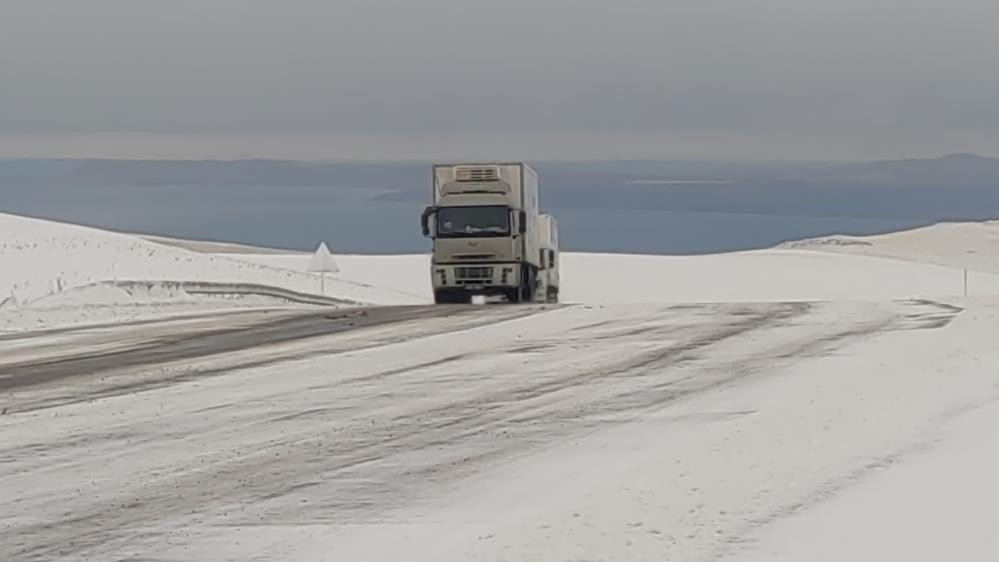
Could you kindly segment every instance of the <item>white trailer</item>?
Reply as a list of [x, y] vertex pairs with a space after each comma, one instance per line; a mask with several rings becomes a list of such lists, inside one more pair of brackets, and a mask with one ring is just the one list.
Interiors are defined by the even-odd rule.
[[558, 227], [556, 219], [552, 215], [544, 214], [538, 216], [539, 246], [541, 254], [540, 260], [542, 265], [538, 276], [540, 281], [537, 297], [542, 299], [546, 302], [553, 303], [558, 303], [560, 279]]
[[433, 239], [431, 279], [436, 303], [467, 303], [476, 295], [494, 296], [501, 295], [511, 302], [526, 302], [538, 300], [539, 274], [544, 268], [539, 231], [539, 182], [536, 172], [524, 163], [441, 164], [433, 167], [433, 205], [426, 208], [422, 217], [423, 234]]

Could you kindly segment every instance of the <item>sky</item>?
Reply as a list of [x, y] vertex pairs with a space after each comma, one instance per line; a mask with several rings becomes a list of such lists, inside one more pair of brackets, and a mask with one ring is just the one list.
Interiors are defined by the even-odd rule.
[[457, 158], [594, 159], [842, 160], [932, 156], [961, 151], [999, 157], [999, 33], [995, 33], [999, 2], [979, 0], [280, 0], [0, 0], [0, 157], [57, 156], [196, 158], [276, 157], [315, 160], [453, 159]]

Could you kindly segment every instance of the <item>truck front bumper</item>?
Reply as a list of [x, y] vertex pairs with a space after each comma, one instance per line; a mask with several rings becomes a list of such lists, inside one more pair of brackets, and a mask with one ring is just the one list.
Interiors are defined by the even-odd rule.
[[516, 263], [491, 263], [487, 264], [433, 264], [431, 267], [432, 285], [435, 291], [442, 290], [463, 291], [476, 294], [490, 295], [503, 294], [520, 286], [521, 274], [521, 265]]

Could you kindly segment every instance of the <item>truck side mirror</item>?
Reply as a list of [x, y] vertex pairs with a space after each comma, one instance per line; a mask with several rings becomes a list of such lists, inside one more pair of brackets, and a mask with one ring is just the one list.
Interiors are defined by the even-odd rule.
[[426, 207], [422, 214], [421, 219], [421, 224], [422, 232], [424, 237], [431, 237], [431, 232], [429, 224], [429, 218], [436, 212], [436, 208], [431, 206], [432, 207]]
[[519, 234], [525, 234], [527, 230], [527, 215], [526, 211], [521, 210], [519, 213]]

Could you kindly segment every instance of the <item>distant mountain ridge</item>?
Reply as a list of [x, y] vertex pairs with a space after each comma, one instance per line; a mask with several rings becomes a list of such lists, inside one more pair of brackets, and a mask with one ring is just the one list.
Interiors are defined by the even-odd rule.
[[[676, 211], [812, 217], [884, 218], [929, 221], [960, 219], [977, 220], [999, 216], [999, 160], [971, 154], [952, 154], [937, 158], [848, 163], [762, 163], [667, 161], [533, 162], [541, 177], [543, 205], [549, 208], [567, 208]], [[39, 161], [0, 161], [0, 185], [10, 188], [31, 186], [75, 190], [89, 186], [129, 189], [164, 187], [327, 187], [373, 189], [372, 201], [425, 204], [429, 196], [431, 162], [364, 162], [328, 163], [257, 159], [224, 161], [212, 160], [125, 160], [99, 159]]]
[[[0, 176], [10, 180], [40, 180], [78, 185], [88, 184], [146, 186], [159, 185], [321, 185], [390, 188], [425, 187], [430, 175], [431, 162], [357, 162], [331, 163], [259, 159], [231, 160], [172, 160], [60, 159], [56, 160], [0, 160]], [[999, 160], [972, 154], [950, 154], [938, 158], [892, 160], [836, 164], [826, 164], [659, 161], [533, 162], [547, 184], [568, 187], [612, 186], [645, 181], [757, 182], [764, 181], [778, 182], [797, 181], [805, 184], [848, 183], [899, 185], [999, 185]]]
[[849, 164], [821, 173], [815, 173], [802, 176], [801, 179], [808, 181], [861, 183], [891, 185], [979, 186], [983, 187], [992, 186], [999, 188], [999, 160], [972, 154], [952, 154], [932, 159], [908, 159]]

